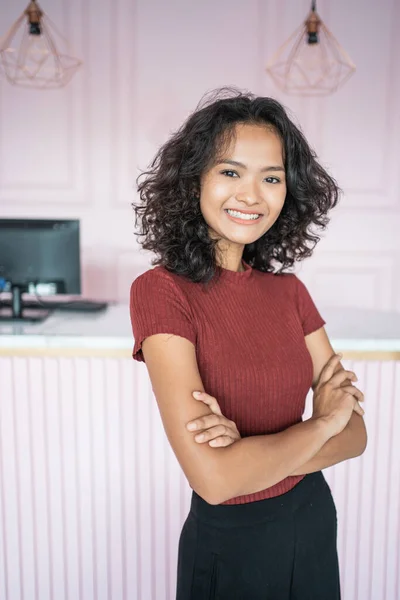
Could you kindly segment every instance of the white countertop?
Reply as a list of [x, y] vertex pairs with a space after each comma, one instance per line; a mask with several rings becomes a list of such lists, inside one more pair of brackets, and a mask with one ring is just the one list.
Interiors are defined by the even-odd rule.
[[[55, 311], [42, 323], [0, 323], [0, 349], [80, 348], [133, 350], [133, 338], [129, 315], [129, 306], [124, 304], [115, 304], [108, 307], [105, 311], [90, 313]], [[353, 308], [327, 308], [319, 307], [320, 313], [326, 321], [325, 329], [335, 350], [373, 352], [400, 352], [400, 313]]]
[[47, 319], [40, 323], [10, 323], [0, 322], [0, 348], [16, 348], [61, 347], [104, 348], [133, 349], [133, 338], [129, 314], [129, 304], [115, 304], [107, 307], [104, 311], [92, 312], [54, 311]]

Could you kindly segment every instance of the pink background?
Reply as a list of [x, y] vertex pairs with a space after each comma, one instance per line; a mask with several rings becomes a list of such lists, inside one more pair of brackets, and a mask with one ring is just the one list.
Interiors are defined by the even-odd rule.
[[[295, 98], [279, 93], [264, 70], [270, 56], [306, 16], [311, 2], [282, 0], [135, 0], [43, 0], [43, 8], [71, 42], [74, 51], [85, 64], [66, 89], [46, 92], [14, 88], [0, 77], [0, 216], [80, 218], [84, 295], [127, 302], [131, 280], [149, 267], [151, 256], [141, 251], [136, 242], [131, 202], [135, 200], [135, 179], [153, 157], [158, 148], [196, 106], [204, 93], [222, 85], [233, 85], [283, 101], [345, 193], [314, 255], [298, 268], [324, 317], [324, 306], [347, 307], [400, 311], [400, 66], [400, 2], [393, 0], [318, 1], [318, 12], [357, 65], [357, 71], [340, 91], [328, 98]], [[165, 600], [174, 598], [177, 540], [188, 509], [190, 491], [165, 436], [145, 368], [128, 358], [49, 357], [1, 358], [0, 539], [0, 597], [9, 600]], [[365, 416], [370, 441], [365, 455], [326, 470], [339, 516], [338, 548], [340, 557], [343, 600], [400, 600], [399, 445], [395, 434], [400, 428], [399, 361], [343, 362], [357, 373], [368, 402]], [[4, 33], [28, 3], [18, 0], [0, 4], [0, 36]]]
[[[299, 266], [319, 305], [346, 306], [400, 310], [400, 215], [400, 130], [399, 5], [393, 0], [318, 1], [318, 12], [357, 65], [356, 73], [335, 95], [325, 98], [297, 98], [280, 93], [264, 70], [270, 56], [307, 15], [310, 3], [279, 0], [207, 0], [201, 2], [150, 0], [85, 0], [54, 0], [43, 8], [71, 43], [73, 51], [85, 64], [65, 90], [45, 91], [18, 89], [0, 79], [0, 214], [4, 216], [81, 218], [82, 234], [83, 294], [126, 301], [131, 280], [148, 266], [151, 257], [137, 246], [131, 202], [136, 199], [135, 178], [147, 166], [158, 148], [194, 108], [204, 93], [222, 85], [235, 85], [261, 95], [270, 95], [282, 101], [291, 111], [319, 155], [346, 192], [311, 260]], [[0, 5], [1, 35], [25, 8], [24, 0]]]

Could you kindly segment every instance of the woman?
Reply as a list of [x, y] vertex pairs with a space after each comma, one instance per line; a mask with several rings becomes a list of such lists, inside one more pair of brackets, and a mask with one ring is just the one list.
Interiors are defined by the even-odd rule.
[[[335, 503], [320, 469], [361, 454], [367, 445], [361, 405], [364, 396], [353, 384], [355, 373], [343, 369], [324, 330], [324, 322], [306, 288], [294, 273], [282, 271], [312, 254], [308, 241], [314, 246], [320, 239], [310, 230], [313, 225], [326, 228], [328, 211], [338, 203], [339, 187], [317, 161], [306, 140], [277, 101], [224, 87], [191, 114], [181, 128], [162, 146], [138, 188], [142, 204], [134, 205], [137, 225], [141, 216], [143, 248], [157, 253], [156, 266], [140, 275], [131, 286], [131, 319], [135, 343], [132, 358], [146, 363], [167, 437], [193, 491], [190, 510], [179, 538], [176, 600], [259, 600], [336, 600], [340, 598], [339, 570], [336, 545], [337, 525]], [[312, 418], [302, 422], [306, 396], [311, 386], [314, 392]], [[192, 393], [197, 390], [205, 392], [198, 403]], [[197, 423], [197, 431], [190, 431], [189, 422]]]

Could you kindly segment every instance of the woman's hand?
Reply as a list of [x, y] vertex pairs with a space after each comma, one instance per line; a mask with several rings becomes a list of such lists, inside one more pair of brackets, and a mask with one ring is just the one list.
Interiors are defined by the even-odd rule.
[[351, 384], [347, 385], [345, 380], [358, 381], [354, 372], [341, 369], [335, 373], [334, 371], [341, 357], [335, 354], [331, 358], [324, 367], [317, 385], [314, 390], [312, 419], [321, 418], [332, 425], [332, 435], [336, 435], [342, 431], [346, 426], [352, 415], [353, 410], [362, 416], [364, 411], [358, 402], [364, 401], [364, 395], [358, 388]]
[[200, 400], [209, 406], [213, 413], [198, 418], [187, 424], [187, 429], [192, 430], [189, 425], [196, 424], [195, 433], [195, 441], [199, 443], [208, 442], [210, 446], [217, 447], [223, 447], [228, 446], [242, 438], [234, 422], [226, 418], [222, 413], [216, 399], [204, 392], [193, 392], [193, 398]]

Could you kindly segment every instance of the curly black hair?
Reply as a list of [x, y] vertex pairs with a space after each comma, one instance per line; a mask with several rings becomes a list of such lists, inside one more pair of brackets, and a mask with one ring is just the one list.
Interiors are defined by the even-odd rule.
[[[275, 131], [281, 139], [286, 173], [287, 194], [279, 217], [268, 231], [258, 239], [244, 246], [243, 258], [252, 268], [265, 272], [275, 271], [273, 261], [281, 264], [278, 274], [298, 261], [310, 256], [320, 238], [309, 230], [314, 224], [324, 230], [329, 222], [328, 211], [336, 206], [341, 191], [336, 182], [316, 160], [316, 155], [299, 128], [292, 122], [282, 104], [270, 97], [259, 97], [231, 86], [225, 86], [203, 96], [195, 110], [182, 125], [158, 151], [147, 171], [141, 173], [136, 180], [141, 203], [132, 203], [135, 213], [135, 227], [141, 217], [142, 230], [134, 235], [145, 237], [140, 243], [143, 248], [155, 252], [158, 256], [152, 260], [152, 265], [162, 265], [169, 271], [186, 277], [193, 282], [207, 283], [218, 278], [218, 238], [210, 238], [208, 225], [201, 212], [199, 197], [201, 176], [229, 145], [235, 134], [235, 125], [244, 123], [265, 125]], [[147, 176], [145, 180], [139, 183], [139, 178]]]

